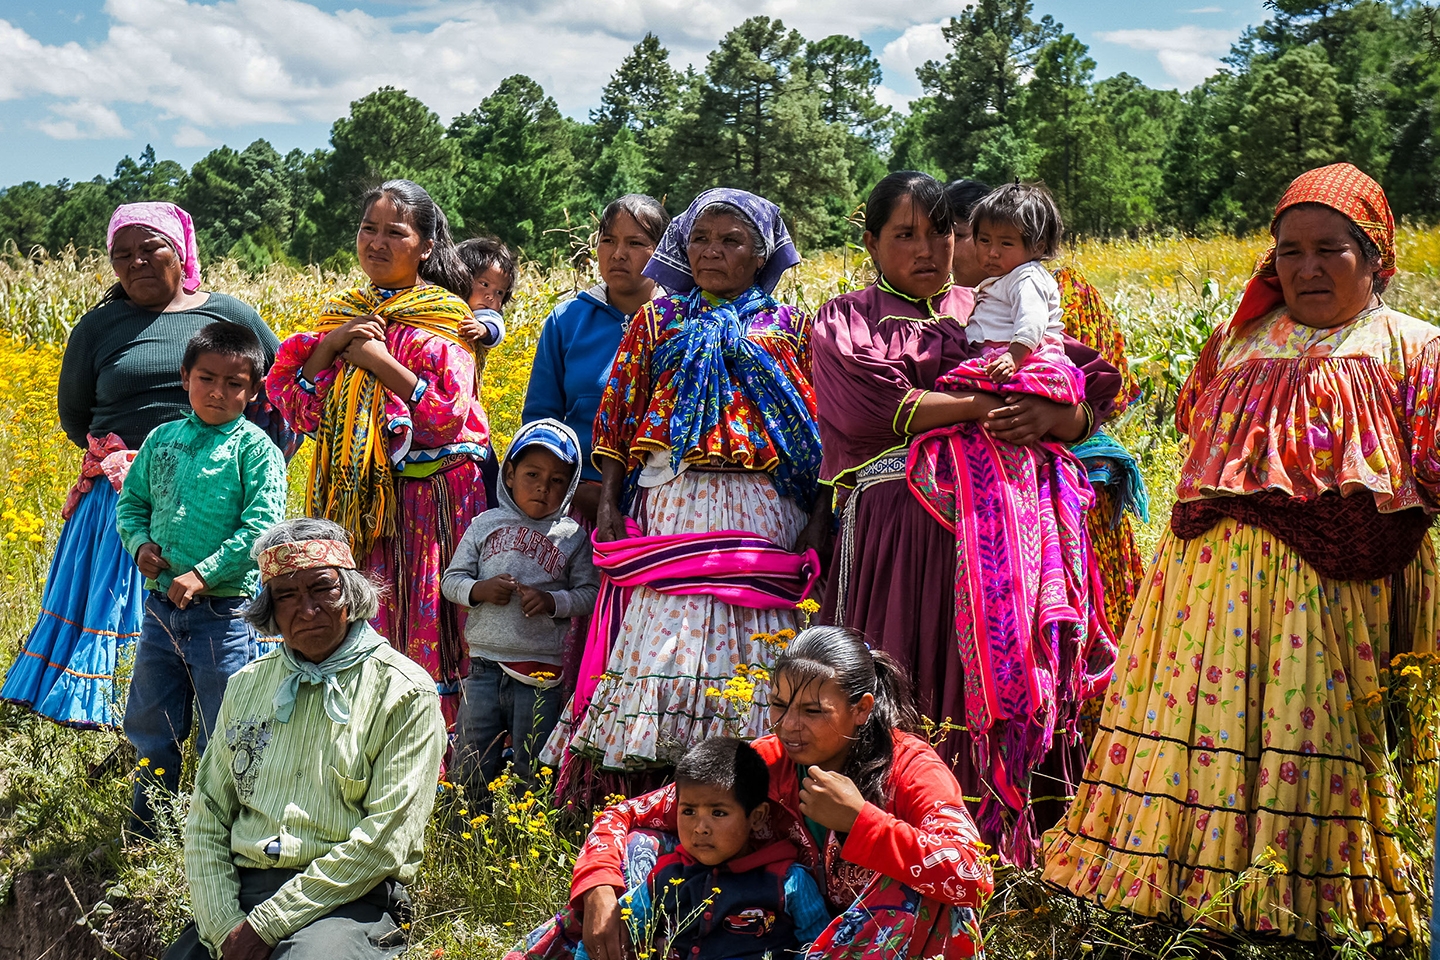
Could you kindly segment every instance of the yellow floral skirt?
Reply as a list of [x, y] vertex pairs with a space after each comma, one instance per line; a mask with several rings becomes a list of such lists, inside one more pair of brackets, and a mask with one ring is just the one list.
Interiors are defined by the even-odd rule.
[[[1123, 634], [1120, 657], [1081, 784], [1066, 818], [1045, 836], [1045, 880], [1107, 908], [1223, 929], [1270, 933], [1309, 940], [1338, 926], [1374, 931], [1390, 942], [1406, 941], [1428, 921], [1418, 916], [1412, 891], [1420, 875], [1396, 840], [1397, 784], [1380, 703], [1380, 669], [1388, 662], [1389, 582], [1325, 580], [1290, 548], [1264, 529], [1225, 520], [1191, 542], [1166, 533]], [[1417, 652], [1434, 650], [1439, 619], [1436, 560], [1428, 540], [1405, 574]]]

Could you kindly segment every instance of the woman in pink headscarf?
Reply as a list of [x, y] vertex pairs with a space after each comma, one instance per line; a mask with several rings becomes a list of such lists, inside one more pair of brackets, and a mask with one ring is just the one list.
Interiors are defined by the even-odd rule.
[[117, 282], [74, 326], [66, 347], [57, 390], [60, 422], [68, 437], [84, 452], [79, 476], [62, 511], [65, 522], [46, 583], [39, 618], [6, 678], [0, 696], [65, 725], [87, 728], [114, 726], [120, 696], [113, 679], [118, 648], [138, 636], [142, 610], [142, 576], [121, 544], [115, 524], [117, 494], [130, 459], [153, 428], [185, 415], [190, 406], [180, 381], [181, 358], [192, 335], [218, 319], [242, 324], [254, 330], [271, 361], [279, 341], [253, 308], [229, 296], [203, 291], [194, 226], [189, 214], [172, 203], [146, 202], [119, 206], [110, 220], [106, 241]]

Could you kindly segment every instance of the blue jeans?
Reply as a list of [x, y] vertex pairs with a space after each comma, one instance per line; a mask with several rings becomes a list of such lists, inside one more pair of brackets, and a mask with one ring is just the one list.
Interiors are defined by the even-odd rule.
[[195, 718], [195, 703], [199, 703], [200, 725], [196, 735], [197, 756], [204, 754], [229, 678], [253, 659], [256, 635], [240, 615], [249, 598], [195, 597], [187, 609], [181, 610], [163, 594], [151, 591], [145, 598], [145, 612], [137, 645], [123, 729], [142, 762], [133, 792], [130, 829], [142, 835], [152, 834], [151, 792], [161, 788], [172, 794], [178, 790], [183, 744], [190, 738]]
[[560, 710], [566, 698], [560, 685], [547, 690], [522, 683], [505, 673], [495, 661], [471, 656], [470, 671], [462, 686], [462, 701], [457, 722], [456, 756], [459, 768], [459, 781], [465, 786], [467, 798], [478, 799], [488, 795], [488, 784], [498, 776], [502, 768], [506, 734], [510, 736], [514, 751], [514, 774], [528, 787], [534, 787], [533, 762], [556, 725]]

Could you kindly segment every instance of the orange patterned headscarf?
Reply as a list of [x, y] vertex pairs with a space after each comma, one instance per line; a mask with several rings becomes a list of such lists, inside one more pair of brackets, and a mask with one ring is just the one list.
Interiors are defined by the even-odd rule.
[[[1381, 258], [1379, 276], [1389, 278], [1396, 273], [1395, 224], [1393, 215], [1382, 187], [1374, 180], [1352, 164], [1337, 163], [1308, 171], [1292, 181], [1276, 208], [1270, 227], [1273, 238], [1279, 219], [1289, 208], [1306, 203], [1320, 204], [1335, 210], [1353, 221], [1378, 247]], [[1277, 308], [1283, 301], [1275, 266], [1275, 246], [1273, 242], [1257, 263], [1255, 272], [1245, 291], [1230, 328], [1232, 333]]]
[[272, 546], [259, 553], [258, 564], [262, 583], [267, 583], [274, 578], [299, 572], [303, 570], [323, 568], [356, 569], [350, 545], [342, 541], [322, 539], [281, 543]]

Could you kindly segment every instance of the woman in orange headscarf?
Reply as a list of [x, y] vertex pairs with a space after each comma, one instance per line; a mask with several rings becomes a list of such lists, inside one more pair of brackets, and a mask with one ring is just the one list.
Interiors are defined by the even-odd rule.
[[1395, 269], [1394, 222], [1381, 187], [1349, 163], [1309, 171], [1291, 183], [1271, 222], [1275, 243], [1262, 259], [1232, 322], [1214, 333], [1181, 395], [1176, 425], [1190, 440], [1171, 523], [1123, 633], [1120, 660], [1082, 783], [1065, 821], [1047, 836], [1045, 879], [1108, 908], [1310, 940], [1345, 928], [1372, 931], [1389, 943], [1410, 939], [1421, 926], [1411, 882], [1419, 875], [1394, 835], [1399, 785], [1388, 754], [1412, 755], [1413, 743], [1393, 743], [1382, 712], [1380, 674], [1395, 652], [1433, 650], [1440, 623], [1440, 585], [1428, 532], [1440, 486], [1436, 441], [1440, 329], [1386, 307], [1381, 296]]

